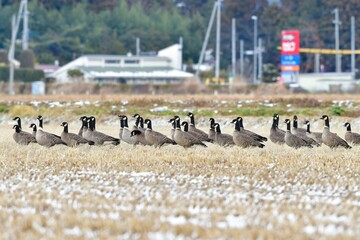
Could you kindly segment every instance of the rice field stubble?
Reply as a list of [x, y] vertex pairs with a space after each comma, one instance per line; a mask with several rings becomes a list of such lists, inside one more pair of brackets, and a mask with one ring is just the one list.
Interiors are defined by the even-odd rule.
[[[48, 149], [35, 144], [27, 146], [19, 146], [12, 139], [13, 130], [7, 125], [0, 125], [1, 134], [0, 139], [0, 238], [7, 239], [69, 238], [114, 238], [171, 239], [177, 237], [189, 238], [252, 239], [256, 238], [275, 239], [315, 239], [328, 238], [355, 239], [360, 236], [360, 148], [331, 150], [325, 146], [319, 148], [293, 150], [286, 146], [278, 146], [269, 142], [264, 149], [243, 149], [236, 147], [226, 149], [210, 144], [205, 148], [198, 147], [186, 150], [178, 146], [166, 146], [160, 149], [139, 146], [135, 147], [122, 143], [118, 146], [82, 146], [75, 148], [56, 146]], [[118, 135], [117, 125], [107, 126], [100, 124], [99, 129], [114, 136]], [[257, 131], [268, 137], [269, 124], [254, 118], [262, 123]], [[46, 130], [60, 134], [61, 128], [55, 125], [45, 126]], [[160, 131], [169, 135], [169, 127], [162, 126]], [[232, 127], [227, 127], [223, 130], [232, 133]], [[73, 126], [70, 131], [79, 130]], [[339, 135], [345, 129], [339, 128]]]

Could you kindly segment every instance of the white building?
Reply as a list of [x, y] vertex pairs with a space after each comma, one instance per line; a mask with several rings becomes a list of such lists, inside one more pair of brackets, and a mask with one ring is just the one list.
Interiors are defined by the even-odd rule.
[[346, 72], [341, 73], [314, 73], [316, 74], [310, 73], [303, 73], [299, 75], [299, 80], [298, 82], [299, 86], [309, 92], [315, 93], [318, 92], [350, 92], [354, 90], [358, 86], [359, 82], [354, 80], [352, 73]]
[[178, 83], [187, 78], [193, 77], [195, 75], [181, 70], [182, 64], [182, 49], [180, 44], [175, 44], [159, 51], [157, 55], [152, 56], [106, 55], [84, 55], [61, 67], [49, 76], [55, 79], [57, 83], [64, 83], [73, 82], [72, 78], [68, 76], [68, 70], [79, 69], [84, 75], [84, 82], [107, 82], [129, 84], [165, 84]]

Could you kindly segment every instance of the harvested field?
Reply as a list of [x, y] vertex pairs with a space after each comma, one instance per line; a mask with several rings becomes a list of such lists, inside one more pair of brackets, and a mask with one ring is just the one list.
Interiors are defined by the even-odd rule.
[[[3, 239], [72, 238], [165, 239], [257, 239], [358, 239], [360, 232], [360, 146], [349, 150], [342, 149], [332, 150], [324, 146], [318, 148], [293, 150], [288, 147], [267, 143], [265, 149], [243, 149], [236, 147], [224, 149], [209, 143], [207, 148], [199, 147], [185, 150], [178, 146], [166, 146], [160, 149], [139, 146], [134, 148], [122, 142], [119, 146], [82, 146], [74, 149], [58, 145], [49, 149], [36, 145], [20, 146], [13, 142], [11, 125], [3, 123], [0, 127], [1, 132], [0, 143], [0, 235]], [[270, 120], [266, 118], [246, 118], [245, 125], [268, 137]], [[99, 123], [99, 129], [114, 136], [118, 135], [118, 124], [114, 122]], [[345, 119], [332, 120], [332, 128], [342, 137], [345, 129], [341, 125]], [[154, 122], [154, 128], [169, 135], [169, 127], [165, 120]], [[62, 128], [53, 122], [45, 125], [45, 129], [59, 134]], [[75, 121], [70, 124], [70, 131], [77, 132], [80, 123]], [[314, 125], [314, 130], [320, 130], [323, 126], [319, 119]], [[232, 126], [226, 126], [223, 131], [232, 133]], [[206, 129], [206, 124], [200, 127]]]

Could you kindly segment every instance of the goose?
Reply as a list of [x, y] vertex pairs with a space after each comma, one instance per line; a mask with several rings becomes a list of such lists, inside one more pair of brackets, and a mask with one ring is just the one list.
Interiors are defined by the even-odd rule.
[[17, 126], [17, 128], [13, 127], [15, 130], [14, 136], [16, 132], [20, 133], [21, 131], [21, 134], [16, 134], [20, 137], [21, 135], [21, 138], [31, 138], [29, 137], [24, 137], [29, 135], [33, 136], [34, 139], [35, 137], [36, 132], [31, 134], [26, 132], [22, 130], [21, 120], [20, 117], [16, 117], [12, 119], [14, 120], [12, 121], [16, 121], [17, 123], [18, 128]]
[[88, 128], [87, 117], [85, 116], [81, 116], [79, 120], [81, 120], [82, 124], [82, 125], [78, 133], [79, 136], [83, 137], [83, 132], [87, 130]]
[[127, 116], [123, 115], [121, 119], [122, 119], [122, 134], [121, 139], [125, 142], [131, 145], [138, 144], [137, 139], [135, 137], [131, 137], [131, 130], [129, 128], [128, 124], [128, 120]]
[[51, 147], [55, 145], [61, 144], [62, 145], [66, 145], [66, 143], [61, 140], [61, 137], [51, 133], [47, 132], [43, 130], [43, 118], [40, 114], [37, 119], [38, 119], [39, 123], [39, 126], [36, 132], [36, 141], [41, 145], [47, 147]]
[[119, 119], [120, 127], [119, 134], [119, 138], [121, 141], [122, 139], [123, 141], [122, 136], [124, 125], [123, 120], [122, 119], [123, 115], [118, 115]]
[[309, 136], [308, 135], [310, 134], [307, 134], [307, 129], [299, 128], [298, 127], [298, 119], [296, 115], [293, 118], [293, 126], [291, 131], [293, 135], [295, 135], [301, 138], [311, 145], [319, 147], [320, 145], [317, 141]]
[[218, 123], [214, 123], [215, 133], [214, 139], [217, 144], [224, 147], [236, 145], [235, 144], [233, 140], [233, 136], [229, 134], [227, 134], [221, 133], [220, 124]]
[[324, 125], [324, 129], [322, 133], [322, 142], [326, 145], [331, 148], [343, 147], [347, 149], [350, 149], [351, 147], [347, 142], [336, 134], [330, 131], [330, 123], [329, 118], [327, 115], [323, 115], [320, 119], [324, 120], [325, 124]]
[[243, 148], [256, 147], [263, 148], [265, 145], [244, 132], [242, 128], [241, 130], [239, 119], [240, 118], [235, 118], [237, 119], [233, 119], [231, 123], [235, 123], [235, 129], [233, 133], [233, 140], [236, 145], [241, 147]]
[[307, 147], [312, 148], [313, 146], [309, 143], [300, 137], [291, 133], [291, 123], [290, 119], [285, 119], [284, 124], [285, 122], [287, 126], [287, 130], [285, 134], [285, 143], [289, 146], [293, 148], [297, 149], [301, 147]]
[[89, 141], [91, 141], [91, 135], [90, 137], [91, 133], [91, 130], [89, 128], [90, 119], [88, 117], [84, 116], [80, 118], [82, 122], [82, 126], [81, 128], [82, 130], [81, 135], [80, 134], [80, 130], [79, 132], [79, 136], [83, 136], [82, 137], [88, 140]]
[[[169, 144], [176, 145], [176, 142], [165, 135], [152, 129], [152, 123], [150, 119], [145, 119], [145, 124], [147, 124], [147, 127], [144, 134], [145, 135], [145, 139], [148, 144], [159, 148], [165, 144]], [[138, 136], [139, 134], [140, 130], [135, 130], [137, 134]]]
[[89, 141], [91, 141], [95, 143], [95, 145], [102, 145], [107, 142], [109, 142], [113, 144], [113, 145], [117, 145], [120, 144], [120, 139], [116, 138], [95, 130], [95, 126], [96, 122], [95, 117], [91, 116], [92, 117], [89, 117], [87, 121], [88, 123], [87, 137], [84, 138], [88, 140]]
[[299, 128], [298, 125], [298, 118], [295, 114], [293, 117], [293, 125], [292, 130], [291, 130], [293, 134], [301, 136], [306, 136], [306, 134], [307, 130], [303, 128]]
[[22, 131], [19, 125], [14, 125], [13, 128], [16, 131], [13, 134], [13, 138], [15, 142], [21, 145], [27, 145], [31, 143], [36, 143], [36, 139], [35, 138], [32, 134]]
[[171, 122], [172, 127], [170, 133], [171, 139], [175, 141], [174, 138], [175, 129], [176, 129], [175, 123], [175, 119], [173, 118], [172, 117], [169, 121], [170, 124]]
[[12, 120], [17, 122], [17, 125], [20, 130], [22, 130], [22, 126], [20, 117], [17, 116], [12, 119]]
[[280, 117], [279, 114], [275, 114], [272, 116], [276, 117], [276, 122], [277, 128], [279, 131], [284, 133], [284, 135], [286, 131], [283, 130], [279, 128], [279, 121]]
[[175, 124], [174, 141], [179, 145], [185, 148], [186, 149], [195, 145], [199, 145], [205, 147], [207, 147], [204, 143], [197, 138], [192, 135], [188, 132], [181, 131], [180, 124], [180, 118], [179, 116], [175, 116], [174, 118]]
[[135, 123], [133, 127], [133, 130], [139, 130], [143, 132], [147, 129], [144, 128], [144, 120], [139, 114], [135, 114], [134, 113], [133, 118], [135, 118]]
[[133, 128], [133, 130], [137, 130], [141, 132], [135, 135], [137, 136], [132, 136], [130, 137], [135, 138], [135, 144], [138, 145], [136, 144], [147, 145], [151, 145], [146, 141], [145, 136], [145, 131], [146, 129], [144, 127], [144, 120], [139, 114], [135, 114], [134, 116], [136, 119], [135, 124]]
[[81, 144], [85, 144], [94, 145], [94, 143], [93, 141], [89, 141], [82, 137], [77, 134], [68, 132], [68, 123], [66, 122], [62, 122], [61, 126], [64, 128], [62, 133], [61, 134], [61, 140], [71, 147], [75, 147]]
[[237, 120], [240, 128], [242, 132], [248, 135], [256, 140], [260, 142], [264, 142], [267, 141], [267, 138], [253, 132], [249, 130], [246, 130], [243, 125], [243, 119], [242, 117], [238, 117]]
[[183, 121], [181, 124], [182, 127], [183, 125], [183, 131], [186, 132], [187, 132], [196, 138], [198, 138], [200, 141], [201, 139], [199, 139], [199, 136], [196, 132], [190, 132], [189, 129], [189, 123], [187, 121]]
[[278, 119], [279, 119], [277, 114], [274, 114], [273, 117], [273, 121], [272, 125], [270, 129], [270, 140], [274, 143], [279, 144], [281, 145], [285, 143], [285, 131], [282, 130], [278, 128]]
[[352, 132], [351, 128], [351, 124], [348, 122], [347, 121], [344, 125], [347, 129], [346, 133], [345, 134], [345, 140], [350, 143], [357, 145], [359, 145], [360, 143], [360, 134], [358, 133]]
[[210, 124], [210, 126], [208, 134], [208, 138], [212, 140], [213, 141], [215, 141], [215, 135], [216, 131], [215, 133], [215, 128], [214, 126], [215, 122], [214, 118], [210, 118], [209, 120]]
[[198, 137], [201, 141], [212, 142], [214, 141], [208, 137], [208, 134], [201, 130], [197, 128], [196, 129], [195, 123], [195, 119], [193, 113], [189, 112], [188, 113], [187, 115], [190, 119], [189, 132], [195, 132], [198, 136]]
[[320, 145], [322, 144], [322, 133], [320, 132], [314, 132], [310, 131], [310, 123], [307, 119], [304, 123], [307, 127], [306, 132], [306, 136], [313, 139], [315, 141]]
[[32, 131], [33, 130], [31, 134], [32, 134], [32, 136], [36, 138], [36, 134], [37, 130], [36, 124], [32, 123], [30, 126], [31, 129], [32, 127]]

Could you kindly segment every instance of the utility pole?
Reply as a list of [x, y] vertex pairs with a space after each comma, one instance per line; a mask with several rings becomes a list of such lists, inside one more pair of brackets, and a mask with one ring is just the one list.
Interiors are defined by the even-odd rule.
[[214, 20], [217, 9], [217, 2], [215, 2], [214, 5], [210, 19], [207, 30], [204, 41], [202, 47], [198, 63], [198, 67], [196, 71], [196, 77], [198, 80], [200, 69], [201, 64], [202, 66], [204, 56], [205, 54], [206, 49], [210, 35], [211, 30], [213, 25]]
[[236, 20], [234, 17], [232, 20], [232, 72], [234, 78], [236, 74]]
[[23, 0], [24, 9], [23, 10], [23, 26], [22, 43], [22, 50], [27, 50], [28, 48], [29, 42], [28, 44], [29, 39], [29, 35], [28, 20], [28, 13], [29, 15], [28, 8], [28, 2], [27, 0]]
[[339, 20], [339, 12], [338, 8], [336, 8], [331, 12], [335, 14], [335, 18], [333, 22], [335, 26], [335, 39], [336, 57], [336, 72], [341, 72], [341, 54], [339, 52], [339, 25], [342, 23]]
[[252, 16], [251, 19], [254, 20], [254, 43], [253, 60], [253, 84], [257, 84], [257, 23], [258, 17], [256, 16]]
[[353, 79], [355, 79], [356, 75], [355, 54], [355, 28], [355, 18], [353, 15], [351, 18], [351, 51], [352, 49], [351, 56], [351, 70], [353, 75]]
[[263, 39], [259, 38], [259, 45], [258, 50], [259, 58], [258, 62], [259, 60], [259, 64], [258, 81], [260, 82], [262, 78], [262, 73], [263, 75], [262, 70], [263, 66], [262, 51], [263, 46], [262, 45], [262, 40]]
[[180, 54], [180, 60], [179, 58], [180, 65], [179, 63], [180, 67], [180, 70], [183, 70], [183, 37], [180, 37], [179, 40], [179, 45], [180, 45], [179, 49], [180, 53], [179, 56]]
[[241, 39], [240, 42], [240, 73], [243, 78], [244, 75], [244, 40]]
[[140, 48], [140, 39], [138, 36], [136, 39], [136, 56], [140, 56], [141, 51]]
[[216, 78], [218, 83], [219, 83], [219, 79], [220, 61], [220, 42], [221, 24], [221, 0], [217, 0], [217, 16], [216, 33], [216, 59], [215, 74], [215, 78]]
[[24, 6], [27, 1], [28, 0], [22, 0], [19, 9], [17, 16], [14, 14], [12, 17], [12, 22], [11, 41], [10, 46], [8, 54], [9, 68], [9, 95], [14, 95], [14, 91], [13, 87], [14, 83], [14, 73], [15, 65], [17, 62], [15, 58], [15, 48], [16, 36], [19, 28], [21, 17], [23, 13], [24, 9]]
[[9, 95], [14, 95], [14, 76], [15, 62], [14, 64], [15, 58], [15, 43], [17, 30], [16, 27], [16, 17], [14, 14], [12, 17], [12, 29], [12, 40], [10, 50], [8, 56], [10, 70], [9, 68]]
[[314, 71], [315, 73], [319, 73], [320, 71], [320, 53], [315, 53], [315, 60]]

